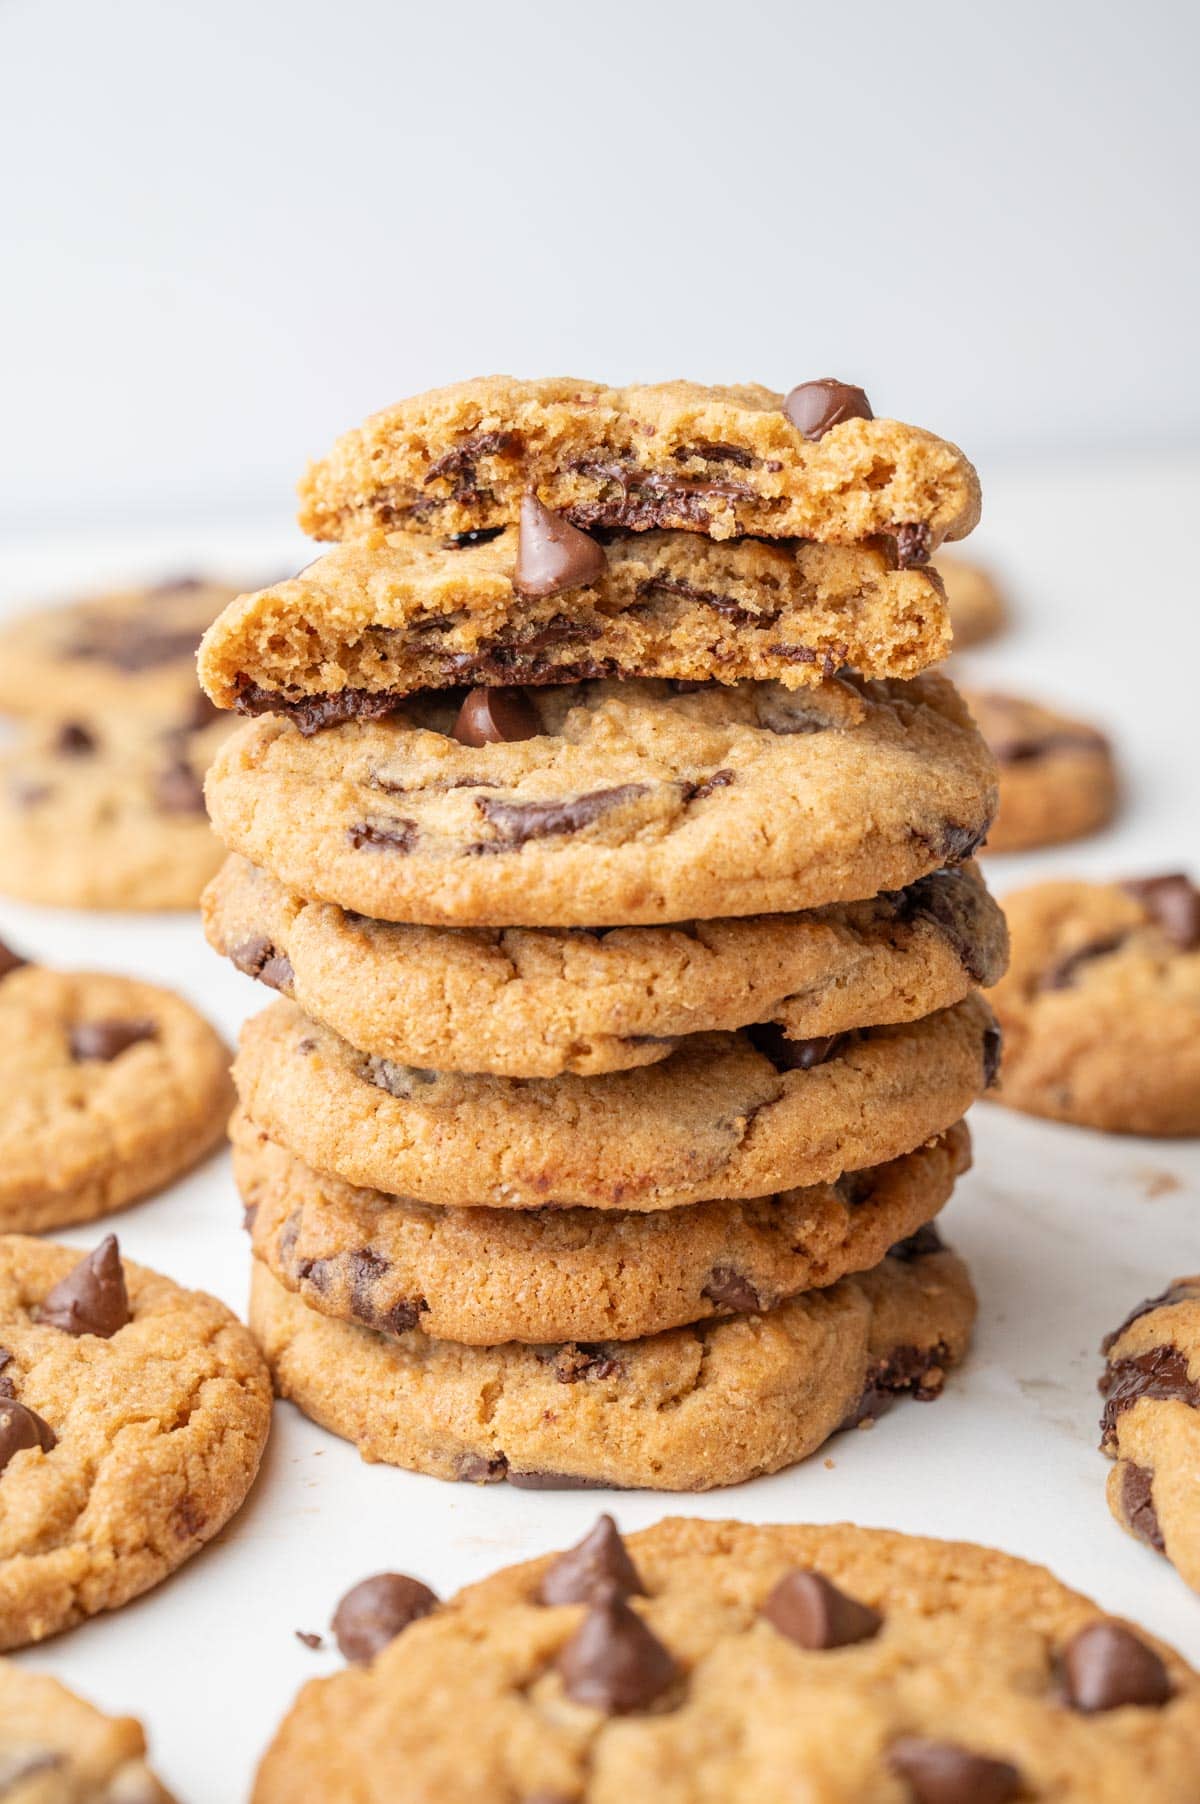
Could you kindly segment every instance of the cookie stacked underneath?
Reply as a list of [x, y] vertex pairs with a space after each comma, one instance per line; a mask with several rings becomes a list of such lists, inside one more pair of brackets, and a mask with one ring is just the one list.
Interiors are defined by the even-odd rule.
[[212, 820], [233, 855], [205, 897], [211, 944], [282, 997], [244, 1030], [234, 1153], [256, 1254], [252, 1315], [283, 1394], [373, 1458], [465, 1481], [703, 1489], [785, 1467], [903, 1392], [932, 1397], [968, 1343], [975, 1303], [965, 1268], [930, 1226], [970, 1156], [962, 1116], [994, 1070], [997, 1035], [977, 990], [1004, 969], [1004, 923], [970, 861], [996, 805], [992, 760], [949, 682], [925, 671], [948, 647], [944, 593], [922, 564], [940, 540], [968, 532], [979, 508], [974, 472], [958, 450], [914, 428], [872, 418], [862, 392], [824, 381], [791, 392], [494, 380], [422, 396], [367, 423], [306, 478], [304, 523], [341, 544], [295, 579], [232, 604], [204, 640], [200, 674], [213, 701], [257, 716], [228, 742], [207, 783]]

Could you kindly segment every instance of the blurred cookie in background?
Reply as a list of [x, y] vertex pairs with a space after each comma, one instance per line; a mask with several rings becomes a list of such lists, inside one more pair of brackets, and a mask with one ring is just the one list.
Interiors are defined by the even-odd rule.
[[995, 637], [1009, 623], [1009, 610], [1002, 591], [989, 569], [970, 559], [939, 549], [936, 556], [936, 571], [942, 580], [949, 607], [954, 647], [957, 651]]
[[1025, 850], [1080, 839], [1106, 826], [1114, 816], [1120, 798], [1117, 771], [1110, 742], [1097, 728], [1031, 699], [993, 691], [966, 689], [962, 693], [999, 767], [1000, 803], [983, 851], [990, 853]]

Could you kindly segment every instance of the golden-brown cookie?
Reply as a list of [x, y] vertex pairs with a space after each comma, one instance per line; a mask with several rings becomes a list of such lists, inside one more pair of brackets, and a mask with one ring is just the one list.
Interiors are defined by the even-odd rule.
[[999, 765], [1000, 804], [985, 843], [988, 853], [1017, 851], [1074, 840], [1098, 831], [1112, 819], [1118, 800], [1118, 778], [1110, 741], [1094, 727], [1036, 702], [998, 692], [965, 689], [962, 694]]
[[145, 1737], [140, 1723], [130, 1717], [110, 1718], [47, 1675], [28, 1671], [13, 1661], [2, 1661], [0, 1669], [0, 1792], [12, 1804], [172, 1804], [167, 1793], [147, 1765]]

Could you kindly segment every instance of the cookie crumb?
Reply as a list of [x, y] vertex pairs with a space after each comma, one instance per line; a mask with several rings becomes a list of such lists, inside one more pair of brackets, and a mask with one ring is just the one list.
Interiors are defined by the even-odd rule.
[[309, 1631], [297, 1630], [293, 1632], [297, 1640], [308, 1649], [316, 1650], [324, 1647], [322, 1635]]

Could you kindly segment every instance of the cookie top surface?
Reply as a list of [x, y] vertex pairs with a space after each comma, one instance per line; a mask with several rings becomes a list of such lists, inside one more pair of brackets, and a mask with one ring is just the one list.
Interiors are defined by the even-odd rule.
[[442, 1070], [487, 1071], [514, 1077], [589, 1075], [659, 1062], [690, 1032], [735, 1029], [750, 1022], [777, 1021], [796, 1039], [919, 1017], [962, 999], [974, 983], [994, 983], [1005, 968], [1007, 940], [1003, 917], [973, 865], [933, 873], [900, 892], [803, 914], [596, 931], [577, 929], [444, 929], [376, 922], [291, 895], [270, 876], [235, 855], [204, 893], [203, 910], [208, 942], [250, 976], [292, 998], [354, 1046], [397, 1062]]
[[202, 781], [213, 756], [232, 729], [198, 691], [190, 704], [172, 717], [110, 712], [77, 720], [37, 722], [0, 756], [0, 833], [5, 847], [3, 891], [28, 901], [75, 907], [126, 909], [192, 908], [220, 863], [221, 847], [207, 824]]
[[535, 525], [460, 544], [413, 533], [378, 534], [339, 547], [291, 579], [232, 604], [206, 634], [200, 657], [200, 677], [215, 702], [251, 713], [283, 711], [309, 730], [361, 714], [418, 689], [473, 684], [540, 684], [603, 676], [708, 680], [775, 679], [789, 689], [814, 685], [846, 664], [869, 677], [908, 678], [947, 654], [950, 642], [947, 612], [938, 580], [925, 570], [896, 570], [879, 549], [770, 543], [749, 539], [717, 543], [693, 534], [654, 532], [578, 541], [576, 562], [594, 567], [533, 580], [522, 575]]
[[785, 396], [758, 386], [708, 388], [685, 381], [615, 389], [566, 377], [524, 381], [499, 375], [471, 380], [405, 400], [344, 435], [325, 460], [311, 465], [301, 485], [301, 525], [316, 538], [342, 539], [382, 525], [443, 535], [514, 524], [527, 491], [581, 528], [680, 529], [722, 539], [745, 535], [853, 543], [878, 535], [893, 541], [899, 562], [921, 563], [942, 539], [964, 537], [979, 519], [979, 480], [961, 450], [925, 431], [888, 419], [846, 418], [809, 438], [784, 410]]
[[137, 980], [103, 973], [68, 973], [30, 964], [7, 966], [0, 956], [0, 1082], [6, 1102], [0, 1118], [0, 1227], [36, 1231], [103, 1216], [182, 1173], [219, 1140], [232, 1098], [226, 1048], [210, 1024], [180, 996]]
[[437, 1207], [350, 1185], [314, 1171], [239, 1115], [232, 1130], [235, 1172], [255, 1253], [281, 1282], [317, 1311], [385, 1333], [420, 1332], [469, 1344], [625, 1340], [728, 1313], [772, 1308], [787, 1297], [877, 1264], [895, 1243], [917, 1233], [941, 1210], [971, 1155], [965, 1123], [889, 1164], [848, 1174], [835, 1182], [742, 1202], [710, 1202], [650, 1213], [580, 1209], [525, 1211]]
[[[496, 1799], [568, 1798], [603, 1804], [644, 1794], [648, 1774], [673, 1804], [808, 1796], [825, 1804], [905, 1804], [1051, 1796], [1080, 1804], [1117, 1804], [1137, 1796], [1191, 1804], [1200, 1736], [1200, 1681], [1176, 1654], [1131, 1628], [1152, 1663], [1163, 1661], [1173, 1694], [1166, 1703], [1081, 1712], [1064, 1699], [1058, 1668], [1081, 1631], [1121, 1627], [1045, 1570], [995, 1550], [851, 1526], [759, 1525], [671, 1518], [625, 1541], [642, 1594], [626, 1598], [627, 1608], [670, 1656], [665, 1663], [611, 1601], [543, 1605], [539, 1599], [561, 1555], [499, 1572], [404, 1630], [374, 1661], [304, 1687], [259, 1770], [253, 1804], [298, 1804], [308, 1783], [333, 1804], [382, 1804], [400, 1791], [415, 1804], [489, 1804]], [[1015, 1777], [958, 1767], [958, 1789], [914, 1790], [898, 1771], [918, 1737], [1016, 1769]], [[823, 1592], [798, 1573], [818, 1576], [883, 1621], [841, 1607], [828, 1613], [834, 1633], [808, 1634], [779, 1604]], [[570, 1694], [598, 1695], [614, 1628], [616, 1645], [638, 1650], [628, 1666], [640, 1676], [616, 1712]], [[861, 1639], [830, 1647], [849, 1616]], [[784, 1579], [772, 1620], [763, 1608]], [[566, 1655], [591, 1611], [593, 1625]], [[630, 1707], [635, 1691], [657, 1694]]]
[[282, 1394], [331, 1431], [353, 1441], [368, 1460], [380, 1460], [449, 1480], [488, 1484], [502, 1479], [534, 1489], [606, 1486], [698, 1491], [741, 1482], [806, 1459], [837, 1430], [883, 1414], [898, 1395], [932, 1401], [968, 1347], [976, 1301], [964, 1265], [941, 1247], [914, 1257], [896, 1257], [823, 1290], [808, 1291], [763, 1314], [739, 1315], [630, 1341], [536, 1346], [512, 1342], [493, 1347], [463, 1346], [414, 1332], [391, 1338], [318, 1314], [255, 1263], [249, 1314]]
[[[158, 1582], [215, 1535], [240, 1506], [256, 1473], [269, 1426], [271, 1403], [267, 1372], [250, 1334], [219, 1301], [117, 1257], [125, 1307], [114, 1307], [111, 1285], [75, 1281], [77, 1309], [70, 1314], [57, 1287], [80, 1267], [79, 1251], [19, 1236], [0, 1237], [0, 1343], [5, 1355], [0, 1376], [0, 1453], [9, 1455], [0, 1470], [0, 1642], [6, 1649], [42, 1639], [100, 1611], [114, 1608]], [[28, 1432], [30, 1411], [48, 1432], [39, 1442]]]
[[1118, 781], [1112, 748], [1106, 736], [1093, 726], [1040, 703], [1010, 694], [965, 689], [962, 694], [1000, 769], [1000, 806], [987, 836], [987, 852], [1015, 851], [1070, 841], [1096, 831], [1111, 819], [1117, 804]]
[[1189, 1585], [1200, 1591], [1200, 1500], [1195, 1482], [1200, 1453], [1200, 1275], [1177, 1279], [1158, 1295], [1142, 1301], [1103, 1343], [1107, 1363], [1099, 1385], [1104, 1398], [1101, 1426], [1101, 1449], [1116, 1462], [1108, 1482], [1108, 1500], [1114, 1516], [1129, 1532], [1169, 1558]]
[[0, 630], [0, 709], [16, 714], [58, 719], [110, 709], [171, 716], [197, 698], [195, 656], [202, 634], [239, 591], [234, 585], [186, 575], [148, 588], [124, 589], [63, 605], [43, 607], [12, 620]]
[[1034, 885], [1004, 898], [1011, 938], [1011, 964], [1006, 976], [989, 994], [1004, 1033], [1005, 1050], [998, 1100], [1026, 1111], [1111, 1131], [1169, 1135], [1200, 1133], [1200, 894], [1186, 876], [1173, 874], [1112, 885], [1062, 881]]
[[145, 1738], [140, 1724], [130, 1717], [110, 1718], [45, 1674], [30, 1672], [10, 1660], [0, 1663], [0, 1783], [10, 1804], [172, 1804], [167, 1794], [146, 1764]]
[[1002, 590], [990, 570], [971, 559], [942, 549], [938, 552], [936, 568], [947, 598], [955, 651], [993, 638], [1008, 622], [1008, 610]]
[[308, 739], [276, 717], [246, 724], [219, 753], [205, 786], [210, 812], [221, 839], [293, 890], [373, 917], [437, 925], [630, 925], [790, 911], [878, 894], [969, 856], [992, 817], [996, 795], [993, 760], [950, 684], [928, 673], [908, 683], [859, 686], [840, 679], [794, 694], [775, 684], [708, 685], [681, 693], [664, 684], [635, 681], [586, 683], [527, 691], [541, 731], [527, 741], [466, 747], [450, 736], [454, 706], [429, 695], [382, 721], [349, 723]]
[[976, 996], [918, 1022], [790, 1048], [772, 1033], [763, 1051], [748, 1033], [691, 1036], [667, 1061], [642, 1069], [593, 1077], [520, 1080], [420, 1070], [362, 1054], [283, 1000], [246, 1022], [233, 1072], [242, 1103], [257, 1125], [312, 1166], [354, 1184], [437, 1204], [533, 1209], [549, 1204], [651, 1211], [716, 1198], [761, 1197], [789, 1187], [832, 1181], [844, 1172], [894, 1158], [954, 1124], [983, 1088], [996, 1058], [995, 1029], [986, 1005]]

